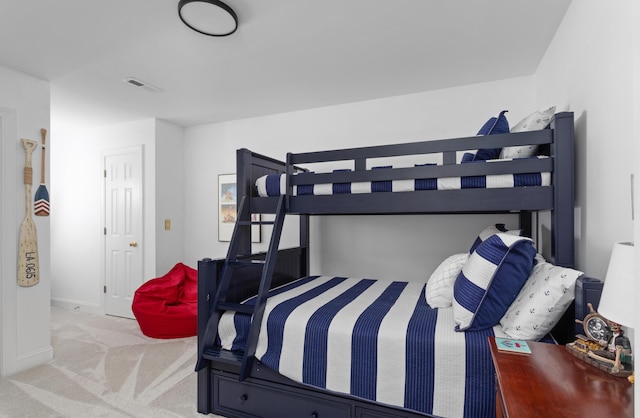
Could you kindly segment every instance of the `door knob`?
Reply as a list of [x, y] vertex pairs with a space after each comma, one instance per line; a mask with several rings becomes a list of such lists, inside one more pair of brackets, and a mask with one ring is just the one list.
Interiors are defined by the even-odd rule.
[[130, 242], [129, 245], [131, 247], [137, 247], [137, 245], [138, 245], [136, 241], [132, 241], [134, 242]]

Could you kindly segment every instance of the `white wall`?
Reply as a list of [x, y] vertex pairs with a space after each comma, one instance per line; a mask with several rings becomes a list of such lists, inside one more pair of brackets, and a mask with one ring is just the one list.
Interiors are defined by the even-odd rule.
[[[501, 81], [276, 115], [187, 128], [185, 135], [185, 201], [189, 203], [185, 209], [186, 228], [185, 259], [191, 262], [204, 257], [216, 258], [225, 256], [227, 243], [217, 242], [217, 175], [235, 172], [235, 149], [244, 147], [275, 158], [284, 159], [287, 151], [296, 152], [475, 135], [488, 118], [497, 115], [502, 109], [509, 109], [508, 119], [514, 124], [534, 109], [533, 76]], [[508, 216], [431, 216], [396, 217], [338, 217], [314, 219], [312, 224], [313, 250], [312, 269], [317, 273], [415, 280], [425, 280], [443, 259], [455, 252], [467, 251], [477, 233], [492, 222], [499, 220], [514, 223], [515, 219]], [[293, 244], [293, 238], [289, 234], [286, 239]]]
[[[184, 240], [184, 170], [185, 166], [182, 128], [164, 121], [156, 120], [156, 151], [155, 174], [156, 183], [155, 216], [156, 244], [156, 272], [161, 275], [167, 272], [178, 262], [183, 262]], [[169, 231], [164, 229], [164, 219], [169, 219], [171, 223]], [[195, 262], [192, 267], [196, 267]]]
[[[48, 83], [0, 66], [0, 117], [2, 121], [2, 131], [0, 149], [0, 182], [1, 186], [0, 221], [1, 258], [0, 269], [0, 375], [5, 376], [48, 361], [53, 356], [50, 338], [50, 313], [49, 309], [50, 283], [50, 217], [33, 216], [33, 206], [29, 208], [37, 230], [39, 257], [40, 282], [36, 286], [24, 288], [17, 285], [17, 247], [20, 225], [25, 215], [25, 189], [23, 185], [23, 170], [25, 163], [25, 155], [20, 138], [35, 140], [40, 144], [40, 128], [49, 129], [49, 101], [50, 95]], [[32, 194], [38, 188], [41, 171], [40, 146], [33, 153], [33, 177]]]
[[576, 166], [577, 266], [592, 276], [604, 278], [613, 244], [617, 241], [633, 241], [633, 223], [631, 216], [630, 174], [633, 170], [633, 153], [628, 151], [634, 149], [633, 124], [634, 119], [633, 82], [633, 43], [633, 17], [631, 0], [620, 2], [615, 6], [594, 0], [587, 0], [572, 3], [536, 74], [536, 104], [555, 103], [561, 109], [575, 112]]
[[[58, 306], [76, 307], [102, 313], [104, 305], [104, 295], [102, 291], [104, 283], [103, 229], [104, 225], [103, 173], [102, 156], [104, 152], [139, 145], [143, 145], [143, 186], [144, 190], [143, 213], [143, 279], [148, 280], [166, 272], [176, 262], [182, 260], [182, 210], [183, 202], [181, 197], [183, 162], [181, 147], [183, 129], [169, 123], [151, 119], [109, 126], [78, 129], [72, 121], [56, 118], [54, 112], [52, 139], [52, 158], [60, 163], [52, 167], [52, 184], [57, 191], [51, 205], [57, 209], [52, 217], [52, 280], [51, 301]], [[170, 231], [163, 231], [163, 220], [170, 217], [177, 228]]]

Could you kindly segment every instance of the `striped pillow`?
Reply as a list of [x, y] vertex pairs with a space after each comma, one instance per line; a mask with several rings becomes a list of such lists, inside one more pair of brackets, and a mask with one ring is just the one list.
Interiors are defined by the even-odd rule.
[[473, 252], [454, 283], [453, 296], [453, 313], [457, 331], [480, 330], [490, 328], [498, 323], [518, 294], [531, 272], [536, 251], [531, 239], [504, 233], [499, 233], [486, 238]]

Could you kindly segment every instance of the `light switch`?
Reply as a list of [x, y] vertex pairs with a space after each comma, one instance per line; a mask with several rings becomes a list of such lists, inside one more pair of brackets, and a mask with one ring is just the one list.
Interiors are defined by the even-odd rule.
[[164, 222], [164, 229], [166, 230], [170, 230], [171, 228], [171, 220], [169, 219], [165, 219]]

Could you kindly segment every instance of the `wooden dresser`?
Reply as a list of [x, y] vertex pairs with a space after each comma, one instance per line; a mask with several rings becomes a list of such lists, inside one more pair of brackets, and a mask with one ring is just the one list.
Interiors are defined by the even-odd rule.
[[533, 342], [529, 343], [532, 351], [530, 355], [515, 354], [498, 351], [493, 337], [489, 337], [489, 342], [496, 373], [496, 416], [508, 418], [547, 417], [602, 417], [631, 418], [634, 414], [633, 386], [626, 378], [614, 377], [583, 362], [567, 352], [565, 346]]

